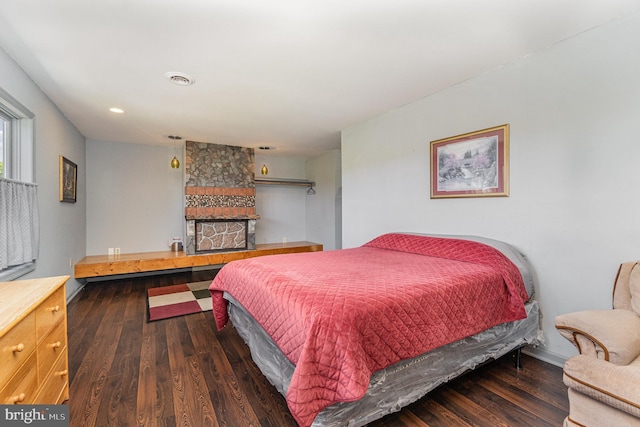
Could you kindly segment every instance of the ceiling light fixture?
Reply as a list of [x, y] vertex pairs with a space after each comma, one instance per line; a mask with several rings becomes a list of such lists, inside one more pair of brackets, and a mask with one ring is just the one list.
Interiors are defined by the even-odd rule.
[[192, 77], [185, 73], [179, 72], [168, 72], [164, 74], [168, 80], [177, 85], [183, 86], [187, 86], [191, 85], [195, 83], [195, 81]]
[[120, 114], [124, 113], [124, 110], [121, 109], [116, 107], [113, 107], [108, 110], [114, 113]]
[[[180, 166], [180, 162], [175, 154], [174, 155], [174, 156], [170, 163], [172, 169], [178, 169]], [[170, 135], [167, 137], [173, 141], [178, 141], [182, 139], [180, 136], [172, 135]]]

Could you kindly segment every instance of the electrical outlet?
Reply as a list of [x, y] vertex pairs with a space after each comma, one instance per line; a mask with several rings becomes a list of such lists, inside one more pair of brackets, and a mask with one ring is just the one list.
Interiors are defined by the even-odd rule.
[[287, 238], [286, 236], [282, 238], [282, 243], [285, 244], [287, 243]]
[[69, 267], [72, 267], [73, 265], [73, 258], [70, 257], [69, 260]]
[[114, 248], [108, 248], [108, 255], [114, 255]]
[[117, 247], [115, 248], [114, 249], [114, 254], [116, 255], [120, 255], [120, 249], [121, 248]]

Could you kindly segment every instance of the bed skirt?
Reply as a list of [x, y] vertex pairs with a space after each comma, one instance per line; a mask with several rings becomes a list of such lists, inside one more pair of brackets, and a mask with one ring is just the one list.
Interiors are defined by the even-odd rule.
[[[401, 361], [373, 374], [366, 394], [359, 401], [338, 403], [324, 409], [315, 419], [312, 426], [346, 426], [355, 427], [364, 425], [415, 402], [436, 387], [491, 359], [496, 359], [523, 345], [538, 345], [542, 340], [542, 332], [539, 327], [539, 310], [537, 301], [532, 300], [525, 304], [527, 318], [518, 321], [501, 324], [472, 336], [435, 349], [411, 359]], [[232, 296], [225, 292], [224, 296], [229, 302], [228, 309], [231, 322], [250, 349], [253, 360], [268, 380], [285, 397], [295, 367], [282, 353], [269, 336]]]

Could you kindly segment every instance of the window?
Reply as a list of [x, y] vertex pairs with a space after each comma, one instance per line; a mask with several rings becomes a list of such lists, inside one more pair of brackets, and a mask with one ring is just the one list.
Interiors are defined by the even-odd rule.
[[1, 177], [26, 182], [35, 182], [34, 161], [34, 115], [10, 95], [0, 88], [0, 120], [2, 135], [0, 139], [0, 150], [2, 165]]
[[[10, 95], [0, 88], [0, 178], [4, 178], [3, 189], [11, 185], [16, 186], [15, 180], [24, 183], [34, 183], [35, 179], [34, 157], [34, 115], [19, 102]], [[11, 262], [11, 260], [33, 259], [37, 258], [39, 237], [38, 228], [37, 199], [34, 189], [30, 191], [30, 212], [35, 212], [32, 216], [30, 228], [34, 230], [35, 234], [31, 234], [17, 241], [19, 245], [11, 244], [15, 241], [11, 236], [15, 235], [16, 228], [11, 219], [15, 213], [14, 204], [9, 203], [8, 193], [0, 192], [0, 206], [4, 206], [0, 221], [0, 281], [12, 280], [35, 269], [35, 261], [17, 261]], [[17, 245], [23, 250], [25, 246], [36, 247], [32, 256], [21, 257], [24, 252], [16, 252]], [[20, 215], [25, 214], [21, 208]], [[34, 188], [33, 184], [26, 185]], [[16, 258], [15, 253], [21, 255]]]
[[5, 170], [4, 165], [6, 161], [6, 150], [4, 140], [9, 139], [8, 135], [10, 122], [10, 117], [4, 114], [0, 110], [0, 177], [5, 177]]

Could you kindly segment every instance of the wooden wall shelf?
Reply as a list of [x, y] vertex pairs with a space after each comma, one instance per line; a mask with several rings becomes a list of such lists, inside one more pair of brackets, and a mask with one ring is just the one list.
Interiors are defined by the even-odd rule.
[[260, 256], [293, 253], [323, 251], [323, 245], [318, 243], [300, 241], [296, 242], [261, 244], [256, 244], [256, 250], [247, 250], [188, 255], [181, 251], [177, 252], [168, 251], [137, 253], [114, 255], [86, 256], [74, 266], [74, 279], [87, 279], [118, 275], [140, 273], [185, 268], [226, 264], [232, 261]]

